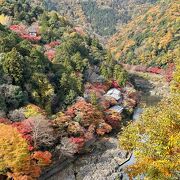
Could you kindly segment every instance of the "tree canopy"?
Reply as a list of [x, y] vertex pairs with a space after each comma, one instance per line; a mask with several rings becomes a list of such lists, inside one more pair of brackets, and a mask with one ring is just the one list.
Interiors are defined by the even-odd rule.
[[[179, 175], [178, 173], [179, 169], [179, 163], [180, 155], [179, 151], [180, 139], [180, 116], [179, 112], [180, 106], [179, 102], [180, 102], [179, 86], [179, 82], [175, 72], [174, 76], [173, 87], [172, 89], [174, 93], [169, 97], [165, 98], [157, 105], [153, 107], [147, 108], [143, 113], [141, 117], [136, 122], [132, 122], [126, 127], [124, 129], [119, 138], [120, 147], [133, 152], [136, 158], [136, 162], [132, 165], [127, 168], [127, 172], [129, 173], [130, 177], [135, 177], [142, 174], [146, 177], [150, 179], [178, 179]], [[178, 66], [177, 69], [178, 72]]]
[[174, 63], [178, 57], [179, 59], [179, 40], [178, 36], [179, 30], [179, 24], [178, 9], [179, 5], [177, 0], [171, 0], [169, 1], [159, 1], [158, 3], [151, 7], [145, 12], [134, 18], [128, 23], [121, 28], [118, 33], [113, 36], [108, 43], [112, 53], [117, 60], [124, 63], [137, 65], [138, 64], [146, 65], [151, 66], [160, 66], [165, 67], [169, 63]]

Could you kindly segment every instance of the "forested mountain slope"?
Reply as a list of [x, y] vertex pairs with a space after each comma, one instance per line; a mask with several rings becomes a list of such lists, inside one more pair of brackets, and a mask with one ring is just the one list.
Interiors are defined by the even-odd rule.
[[[55, 12], [49, 13], [37, 6], [31, 6], [28, 1], [23, 1], [24, 3], [16, 1], [5, 1], [0, 7], [0, 13], [4, 15], [1, 17], [12, 17], [12, 25], [8, 28], [1, 25], [0, 30], [1, 35], [0, 40], [0, 70], [1, 74], [0, 81], [2, 85], [8, 84], [7, 88], [14, 88], [19, 89], [18, 93], [23, 92], [27, 96], [27, 100], [36, 104], [44, 108], [50, 112], [55, 112], [59, 106], [64, 107], [72, 103], [76, 97], [83, 94], [83, 84], [89, 80], [87, 76], [88, 70], [96, 68], [96, 72], [103, 80], [103, 81], [114, 76], [118, 78], [116, 72], [113, 76], [113, 73], [118, 67], [121, 72], [121, 67], [113, 60], [111, 56], [99, 43], [97, 39], [92, 39], [89, 35], [74, 27], [66, 20]], [[0, 108], [6, 112], [8, 112], [8, 107], [11, 106], [10, 110], [15, 109], [22, 105], [24, 101], [21, 98], [21, 103], [17, 102], [15, 108], [12, 104], [8, 104]]]
[[109, 46], [115, 58], [121, 62], [125, 63], [134, 64], [139, 64], [151, 66], [164, 66], [168, 63], [171, 63], [178, 60], [179, 56], [180, 40], [179, 36], [180, 28], [180, 24], [179, 11], [180, 5], [178, 0], [170, 0], [168, 1], [161, 1], [154, 6], [150, 8], [146, 13], [139, 16], [135, 18], [126, 25], [122, 27], [120, 31], [112, 37], [109, 43]]
[[[72, 25], [68, 20], [54, 11], [50, 12], [46, 10], [41, 6], [37, 5], [26, 0], [2, 0], [0, 3], [0, 145], [0, 179], [8, 178], [16, 180], [25, 179], [37, 179], [41, 173], [41, 168], [51, 163], [51, 157], [58, 161], [60, 156], [68, 157], [87, 149], [94, 141], [98, 137], [110, 132], [114, 128], [120, 128], [122, 118], [131, 114], [136, 103], [136, 91], [127, 82], [128, 76], [126, 71], [113, 59], [111, 55], [99, 42], [97, 38], [92, 38], [79, 27]], [[126, 114], [115, 112], [109, 108], [120, 103], [125, 105], [120, 110], [125, 109]], [[118, 97], [117, 99], [105, 95], [112, 87], [117, 87]], [[125, 98], [121, 102], [121, 92], [125, 93]]]
[[70, 19], [82, 25], [90, 31], [102, 36], [108, 36], [114, 34], [121, 25], [126, 23], [138, 14], [143, 12], [154, 3], [158, 0], [102, 0], [65, 0], [67, 1], [61, 0], [43, 0], [43, 1], [45, 5], [48, 9], [54, 9], [66, 16]]
[[[179, 162], [173, 160], [178, 152], [179, 133], [173, 138], [179, 127], [173, 119], [179, 119], [178, 108], [179, 79], [178, 47], [179, 39], [178, 1], [174, 0], [164, 1], [158, 1], [158, 4], [153, 5], [154, 1], [137, 0], [95, 1], [84, 1], [66, 0], [62, 1], [16, 0], [0, 0], [0, 179], [12, 179], [16, 180], [29, 179], [37, 180], [42, 172], [42, 168], [49, 165], [53, 161], [52, 165], [57, 163], [61, 165], [60, 158], [67, 160], [78, 154], [92, 152], [96, 146], [98, 151], [101, 149], [97, 140], [102, 140], [103, 146], [102, 150], [112, 159], [113, 168], [109, 162], [107, 168], [114, 173], [123, 162], [122, 156], [127, 158], [129, 153], [119, 152], [114, 155], [104, 147], [110, 146], [118, 150], [110, 141], [104, 146], [108, 138], [105, 135], [113, 130], [120, 131], [126, 120], [131, 118], [139, 99], [138, 94], [133, 85], [129, 80], [131, 78], [119, 62], [164, 66], [169, 63], [176, 62], [176, 69], [172, 83], [171, 88], [177, 102], [175, 105], [168, 103], [156, 110], [166, 111], [165, 116], [154, 109], [150, 115], [145, 116], [153, 126], [143, 126], [142, 130], [146, 133], [152, 131], [151, 137], [155, 138], [154, 145], [156, 152], [151, 153], [150, 148], [153, 144], [150, 140], [146, 150], [131, 145], [139, 145], [129, 139], [139, 140], [134, 134], [139, 127], [133, 132], [125, 132], [125, 142], [130, 145], [125, 146], [130, 151], [134, 147], [141, 153], [150, 153], [150, 157], [145, 157], [135, 169], [139, 173], [157, 174], [157, 179], [177, 173], [176, 168]], [[116, 30], [116, 25], [126, 23], [133, 18], [112, 40], [110, 44], [114, 56], [100, 44], [98, 39], [88, 33], [79, 26], [73, 24], [82, 24], [87, 28], [92, 27], [91, 31], [104, 36], [113, 34]], [[162, 135], [158, 129], [165, 130], [161, 127], [169, 128]], [[55, 11], [48, 11], [56, 8], [66, 18]], [[97, 158], [95, 167], [99, 166], [99, 153]], [[154, 133], [154, 125], [158, 130], [158, 134]], [[107, 156], [102, 156], [103, 163]], [[106, 169], [102, 165], [102, 173]], [[165, 155], [167, 161], [162, 161]], [[118, 156], [118, 160], [111, 157]], [[117, 173], [115, 179], [120, 178]], [[97, 172], [100, 176], [100, 172], [96, 167]], [[163, 169], [164, 163], [167, 168]], [[155, 123], [157, 117], [159, 122]], [[143, 15], [138, 16], [138, 12]], [[77, 173], [72, 174], [77, 177]]]

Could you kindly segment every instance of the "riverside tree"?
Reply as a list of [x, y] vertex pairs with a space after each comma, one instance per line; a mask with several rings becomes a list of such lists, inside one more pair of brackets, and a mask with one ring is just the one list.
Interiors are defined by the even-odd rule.
[[136, 157], [136, 163], [128, 167], [127, 171], [129, 172], [130, 177], [134, 177], [138, 175], [142, 174], [149, 179], [157, 179], [162, 180], [167, 179], [169, 180], [174, 179], [178, 179], [179, 163], [180, 155], [179, 151], [180, 139], [180, 125], [179, 127], [180, 119], [180, 115], [178, 111], [180, 108], [180, 95], [178, 94], [175, 96], [170, 97], [172, 98], [165, 99], [159, 104], [157, 106], [148, 108], [143, 114], [138, 121], [129, 124], [124, 130], [121, 135], [119, 139], [120, 146], [129, 151], [133, 151]]

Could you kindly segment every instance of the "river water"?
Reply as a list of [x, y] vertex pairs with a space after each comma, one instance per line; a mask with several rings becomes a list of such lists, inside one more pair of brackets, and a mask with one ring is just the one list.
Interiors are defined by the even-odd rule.
[[[118, 135], [108, 136], [103, 138], [97, 142], [95, 150], [91, 153], [84, 155], [74, 162], [71, 163], [68, 167], [64, 169], [60, 172], [47, 179], [49, 180], [129, 180], [128, 176], [124, 173], [124, 169], [128, 166], [133, 164], [136, 160], [133, 154], [131, 156], [126, 152], [119, 149], [118, 142]], [[134, 84], [139, 92], [140, 94], [140, 101], [134, 112], [132, 119], [137, 122], [145, 107], [154, 106], [162, 99], [161, 95], [163, 91], [167, 90], [167, 85], [163, 85], [164, 87], [160, 86], [158, 82], [150, 82], [142, 78], [136, 77], [134, 80]], [[125, 164], [124, 162], [130, 157], [130, 158]]]
[[[112, 136], [103, 138], [97, 142], [95, 150], [91, 153], [84, 155], [74, 162], [72, 163], [66, 168], [54, 176], [50, 178], [47, 179], [50, 180], [129, 180], [128, 176], [126, 175], [124, 171], [127, 166], [131, 165], [136, 162], [134, 155], [132, 154], [131, 156], [127, 155], [127, 152], [123, 152], [123, 150], [119, 149], [118, 136], [114, 135], [112, 135]], [[145, 105], [148, 106], [155, 105], [162, 98], [158, 97], [152, 96], [148, 93], [141, 92], [141, 98], [140, 102], [138, 106], [135, 110], [132, 119], [135, 121], [139, 119], [139, 117], [143, 111]], [[122, 165], [121, 164], [126, 161], [129, 156], [130, 158], [127, 162]]]
[[[140, 100], [138, 105], [134, 111], [134, 113], [132, 119], [133, 121], [137, 121], [143, 112], [145, 108], [156, 105], [160, 102], [164, 95], [165, 97], [169, 92], [169, 87], [167, 83], [164, 83], [164, 86], [159, 88], [159, 83], [156, 81], [153, 82], [153, 81], [150, 82], [142, 78], [138, 77], [137, 76], [134, 80], [134, 84], [139, 91], [140, 93]], [[136, 161], [134, 154], [132, 152], [132, 155], [130, 159], [124, 164], [120, 167], [124, 170], [127, 167], [134, 164]], [[122, 180], [129, 180], [128, 175], [124, 173], [123, 176]], [[143, 179], [143, 175], [142, 177], [138, 177], [138, 179]], [[162, 90], [159, 90], [160, 89]]]

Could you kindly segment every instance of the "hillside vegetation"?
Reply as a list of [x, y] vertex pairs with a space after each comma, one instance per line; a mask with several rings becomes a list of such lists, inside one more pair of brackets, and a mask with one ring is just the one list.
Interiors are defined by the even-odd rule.
[[[0, 0], [0, 179], [27, 180], [37, 180], [42, 173], [42, 169], [52, 164], [51, 169], [57, 168], [57, 164], [61, 166], [61, 160], [67, 160], [78, 154], [91, 152], [90, 158], [94, 161], [95, 171], [91, 169], [92, 173], [97, 172], [101, 176], [98, 166], [102, 164], [102, 173], [115, 173], [114, 179], [123, 177], [115, 171], [122, 172], [120, 166], [130, 153], [118, 150], [115, 140], [110, 141], [107, 134], [113, 131], [110, 135], [117, 141], [116, 132], [122, 130], [120, 141], [121, 148], [129, 151], [133, 150], [138, 162], [129, 167], [131, 177], [143, 174], [149, 179], [177, 179], [179, 174], [179, 118], [180, 63], [179, 58], [179, 4], [177, 0], [162, 0], [157, 1], [149, 0], [106, 0], [86, 1], [64, 0], [60, 1], [50, 0]], [[152, 91], [153, 85], [146, 79], [137, 81], [123, 68], [134, 67], [125, 63], [134, 64], [142, 64], [151, 73], [157, 73], [158, 79], [163, 78], [164, 66], [170, 67], [167, 74], [171, 90], [171, 94], [156, 107], [152, 107], [144, 113], [140, 120], [133, 123], [126, 123], [132, 116], [139, 101], [139, 94], [130, 80], [143, 85], [144, 90], [148, 90], [148, 94], [157, 94]], [[120, 32], [113, 37], [109, 44], [111, 52], [104, 47], [94, 35], [94, 32], [104, 36], [111, 35], [117, 30], [116, 26], [121, 27]], [[99, 158], [92, 158], [95, 148], [100, 152], [96, 154]], [[83, 175], [88, 173], [88, 169], [82, 167]], [[78, 178], [76, 169], [73, 173], [74, 178]], [[88, 160], [78, 159], [81, 165], [82, 160], [89, 163]], [[105, 160], [110, 158], [114, 161], [109, 162]], [[80, 26], [76, 24], [83, 24], [85, 28]], [[162, 66], [160, 67], [146, 67], [148, 66]], [[171, 76], [174, 69], [173, 80]], [[107, 153], [101, 155], [100, 151]], [[123, 123], [128, 128], [123, 128]], [[158, 91], [161, 85], [159, 81]], [[115, 155], [111, 150], [115, 149]], [[88, 168], [93, 168], [89, 164]]]
[[110, 0], [85, 0], [87, 1], [79, 0], [80, 1], [69, 0], [63, 1], [65, 0], [44, 0], [43, 2], [48, 9], [54, 9], [66, 16], [70, 19], [77, 23], [82, 25], [86, 28], [92, 33], [97, 33], [98, 35], [105, 36], [109, 36], [115, 33], [119, 27], [123, 24], [127, 23], [130, 20], [135, 16], [136, 16], [141, 12], [143, 12], [151, 5], [157, 1], [155, 0], [114, 0], [116, 1]]
[[122, 27], [120, 31], [115, 35], [112, 38], [109, 43], [110, 48], [112, 53], [117, 60], [124, 63], [133, 64], [139, 64], [151, 66], [164, 66], [169, 63], [176, 61], [180, 57], [179, 53], [180, 43], [179, 32], [180, 24], [179, 11], [180, 5], [177, 0], [171, 0], [169, 1], [161, 1], [156, 5], [148, 9], [146, 13], [139, 16], [135, 18], [126, 25]]
[[[50, 12], [35, 3], [31, 3], [27, 0], [18, 1], [14, 0], [8, 0], [6, 1], [0, 1], [0, 145], [0, 179], [12, 179], [16, 180], [25, 179], [38, 179], [43, 168], [51, 163], [51, 157], [58, 160], [60, 156], [70, 157], [87, 149], [86, 145], [90, 146], [94, 141], [96, 137], [101, 136], [112, 131], [115, 123], [115, 128], [119, 128], [123, 115], [110, 110], [110, 107], [119, 103], [118, 100], [104, 96], [111, 87], [125, 88], [128, 77], [127, 72], [114, 60], [109, 52], [101, 46], [97, 38], [92, 38], [79, 27], [73, 26], [65, 17], [61, 16], [55, 11]], [[121, 91], [127, 93], [126, 98], [123, 102], [126, 107], [126, 112], [127, 116], [131, 113], [136, 103], [136, 94], [134, 89], [129, 87], [129, 91]]]
[[130, 122], [127, 127], [125, 127], [119, 138], [120, 147], [133, 152], [136, 158], [136, 162], [125, 169], [131, 178], [140, 176], [143, 174], [145, 178], [150, 179], [154, 179], [165, 180], [163, 179], [171, 180], [179, 178], [179, 161], [180, 155], [179, 151], [180, 135], [180, 116], [179, 112], [180, 106], [180, 61], [176, 62], [176, 69], [173, 75], [173, 79], [170, 85], [171, 89], [171, 92], [168, 97], [163, 98], [156, 106], [146, 108], [138, 120]]
[[179, 115], [180, 89], [180, 75], [179, 68], [180, 62], [179, 45], [180, 41], [179, 34], [180, 23], [179, 14], [179, 2], [175, 0], [171, 0], [169, 1], [160, 1], [156, 6], [152, 7], [144, 14], [135, 18], [121, 29], [110, 41], [109, 45], [114, 56], [119, 62], [127, 64], [142, 64], [139, 66], [131, 66], [134, 67], [139, 67], [139, 71], [143, 70], [144, 67], [153, 66], [157, 67], [150, 67], [154, 72], [158, 74], [158, 69], [164, 69], [170, 65], [168, 64], [175, 64], [173, 76], [170, 86], [171, 91], [168, 96], [164, 98], [155, 106], [146, 107], [138, 120], [130, 122], [123, 130], [119, 138], [120, 147], [126, 150], [132, 151], [136, 159], [135, 163], [127, 167], [126, 171], [131, 179], [139, 177], [143, 175], [144, 179], [155, 179], [164, 180], [179, 179], [179, 156], [180, 154], [178, 149], [180, 140], [179, 135], [180, 129], [179, 125], [180, 119]]
[[[55, 112], [58, 107], [65, 107], [73, 102], [76, 97], [83, 94], [83, 84], [88, 81], [85, 75], [88, 69], [93, 69], [96, 65], [99, 75], [103, 75], [104, 80], [113, 77], [114, 68], [118, 66], [113, 60], [111, 56], [99, 43], [97, 39], [91, 39], [88, 34], [84, 34], [83, 32], [78, 33], [70, 23], [56, 13], [55, 12], [49, 13], [37, 6], [31, 6], [27, 0], [22, 3], [15, 1], [5, 1], [0, 8], [0, 13], [1, 13], [9, 17], [14, 17], [13, 24], [10, 28], [18, 33], [20, 37], [2, 25], [0, 27], [1, 36], [0, 41], [0, 50], [1, 56], [0, 61], [0, 65], [2, 76], [0, 77], [2, 84], [8, 84], [8, 88], [10, 88], [12, 83], [14, 88], [18, 89], [26, 94], [27, 100], [41, 106], [50, 112]], [[39, 36], [35, 37], [26, 34], [26, 31], [30, 25], [35, 22], [38, 23], [37, 27]], [[46, 56], [46, 53], [55, 57], [50, 62]], [[58, 47], [52, 49], [53, 43]], [[6, 111], [6, 107], [2, 107], [0, 108]], [[7, 81], [7, 77], [9, 77], [10, 81]], [[15, 108], [16, 108], [23, 104], [21, 103]], [[11, 103], [11, 110], [13, 107]], [[48, 49], [50, 45], [50, 51]]]

